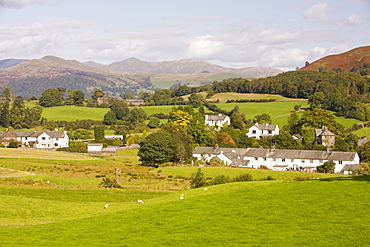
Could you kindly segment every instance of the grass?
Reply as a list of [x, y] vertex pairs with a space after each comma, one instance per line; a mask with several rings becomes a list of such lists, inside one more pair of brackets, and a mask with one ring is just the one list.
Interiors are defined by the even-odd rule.
[[370, 139], [370, 128], [361, 128], [363, 129], [356, 130], [351, 133], [353, 133], [359, 136], [359, 137], [363, 137], [364, 136], [368, 139]]
[[90, 160], [97, 159], [91, 156], [75, 154], [58, 152], [54, 151], [38, 150], [24, 149], [2, 148], [0, 150], [0, 158], [26, 158], [30, 159], [34, 158], [39, 159], [43, 159], [64, 160]]
[[[0, 161], [0, 176], [2, 170], [15, 175], [17, 171], [33, 173], [37, 175], [24, 174], [24, 177], [0, 177], [0, 218], [1, 246], [190, 246], [298, 246], [368, 246], [370, 242], [367, 237], [370, 233], [370, 218], [368, 214], [368, 202], [370, 198], [370, 176], [352, 177], [329, 174], [289, 172], [222, 167], [200, 167], [207, 178], [222, 175], [233, 177], [246, 173], [251, 173], [255, 181], [240, 183], [232, 183], [208, 187], [206, 191], [201, 188], [188, 190], [189, 178], [199, 167], [166, 167], [152, 168], [138, 166], [139, 162], [136, 149], [118, 151], [118, 156], [99, 156], [87, 159], [79, 159], [80, 155], [72, 155], [68, 158], [53, 152], [53, 159], [44, 157], [44, 152], [36, 153], [23, 152], [17, 157], [12, 153], [3, 155]], [[105, 189], [97, 187], [101, 179], [95, 175], [105, 175], [112, 178], [116, 167], [122, 170], [121, 183], [124, 189]], [[276, 181], [256, 181], [271, 175]], [[297, 177], [306, 177], [311, 179], [304, 181], [293, 181]], [[185, 194], [185, 199], [179, 201], [179, 194]], [[145, 204], [136, 204], [138, 199], [144, 200]], [[108, 209], [104, 209], [104, 204], [109, 204]]]
[[109, 108], [92, 108], [88, 107], [66, 106], [60, 106], [58, 107], [53, 107], [43, 108], [43, 110], [42, 117], [43, 117], [50, 121], [50, 120], [59, 121], [63, 120], [68, 121], [82, 120], [86, 119], [102, 121], [104, 117], [104, 116], [109, 110]]
[[[143, 205], [135, 204], [134, 198], [142, 198], [146, 195], [132, 194], [132, 201], [126, 198], [126, 194], [119, 195], [115, 191], [110, 195], [95, 191], [82, 195], [80, 191], [67, 191], [61, 195], [51, 196], [52, 191], [31, 191], [5, 190], [1, 195], [14, 207], [6, 208], [2, 221], [13, 220], [13, 226], [0, 225], [2, 245], [7, 246], [174, 246], [296, 246], [366, 246], [370, 244], [369, 233], [368, 201], [370, 197], [369, 188], [370, 184], [368, 176], [365, 182], [351, 178], [340, 180], [320, 180], [284, 183], [273, 181], [236, 183], [213, 186], [206, 191], [199, 189], [185, 191], [185, 200], [179, 200], [179, 193], [161, 194], [149, 194]], [[39, 218], [42, 224], [19, 226], [24, 217]], [[32, 206], [19, 212], [14, 208], [19, 208], [18, 200]], [[108, 209], [104, 211], [103, 206], [107, 198], [112, 200]]]

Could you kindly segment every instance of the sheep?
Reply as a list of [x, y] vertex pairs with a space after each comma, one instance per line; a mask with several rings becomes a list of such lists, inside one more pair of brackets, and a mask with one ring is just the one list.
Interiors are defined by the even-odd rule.
[[180, 199], [184, 199], [184, 194], [181, 194], [180, 197]]
[[202, 189], [205, 191], [209, 189], [207, 188]]
[[104, 207], [104, 209], [107, 209], [109, 206], [107, 203]]
[[145, 203], [141, 200], [138, 200], [137, 202], [138, 204], [142, 204]]

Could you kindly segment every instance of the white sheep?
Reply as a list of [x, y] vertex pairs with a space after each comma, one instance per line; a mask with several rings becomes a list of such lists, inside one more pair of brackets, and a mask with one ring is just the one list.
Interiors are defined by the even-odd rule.
[[106, 209], [110, 206], [107, 204], [103, 207]]
[[180, 197], [180, 199], [184, 199], [184, 194], [181, 194]]
[[205, 191], [209, 189], [207, 188], [202, 189]]
[[145, 203], [141, 200], [138, 200], [137, 202], [138, 204], [142, 204]]

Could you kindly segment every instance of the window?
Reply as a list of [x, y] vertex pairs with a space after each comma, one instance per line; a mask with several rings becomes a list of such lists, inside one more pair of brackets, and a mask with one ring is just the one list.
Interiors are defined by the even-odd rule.
[[271, 159], [274, 161], [276, 161], [276, 158]]
[[319, 160], [319, 163], [323, 163], [323, 160]]
[[301, 163], [305, 163], [305, 159], [304, 161], [302, 158]]
[[58, 147], [58, 143], [55, 143], [54, 146], [57, 147]]
[[343, 161], [339, 161], [339, 164], [343, 164]]
[[285, 158], [282, 158], [282, 162], [285, 162]]
[[310, 159], [310, 163], [313, 163], [313, 161], [314, 160]]
[[290, 162], [294, 162], [294, 159], [290, 159]]
[[265, 157], [262, 159], [265, 161], [268, 159]]
[[46, 137], [42, 137], [42, 140], [46, 140]]
[[258, 160], [258, 157], [254, 157], [255, 160]]
[[268, 130], [268, 134], [272, 134], [272, 130]]
[[256, 134], [256, 130], [252, 130], [252, 134]]

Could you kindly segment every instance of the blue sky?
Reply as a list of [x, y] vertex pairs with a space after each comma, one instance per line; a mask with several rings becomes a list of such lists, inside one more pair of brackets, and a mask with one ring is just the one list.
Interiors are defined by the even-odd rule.
[[35, 59], [48, 55], [85, 62], [90, 60], [106, 64], [132, 57], [151, 62], [184, 59], [195, 59], [235, 68], [256, 66], [261, 67], [272, 67], [288, 70], [303, 66], [306, 61], [312, 62], [326, 55], [340, 53], [361, 46], [370, 45], [370, 0], [307, 0], [303, 1], [291, 0], [282, 0], [278, 1], [268, 0], [253, 1], [245, 0], [171, 0], [137, 0], [133, 1], [115, 0], [0, 0], [0, 59], [15, 58]]

